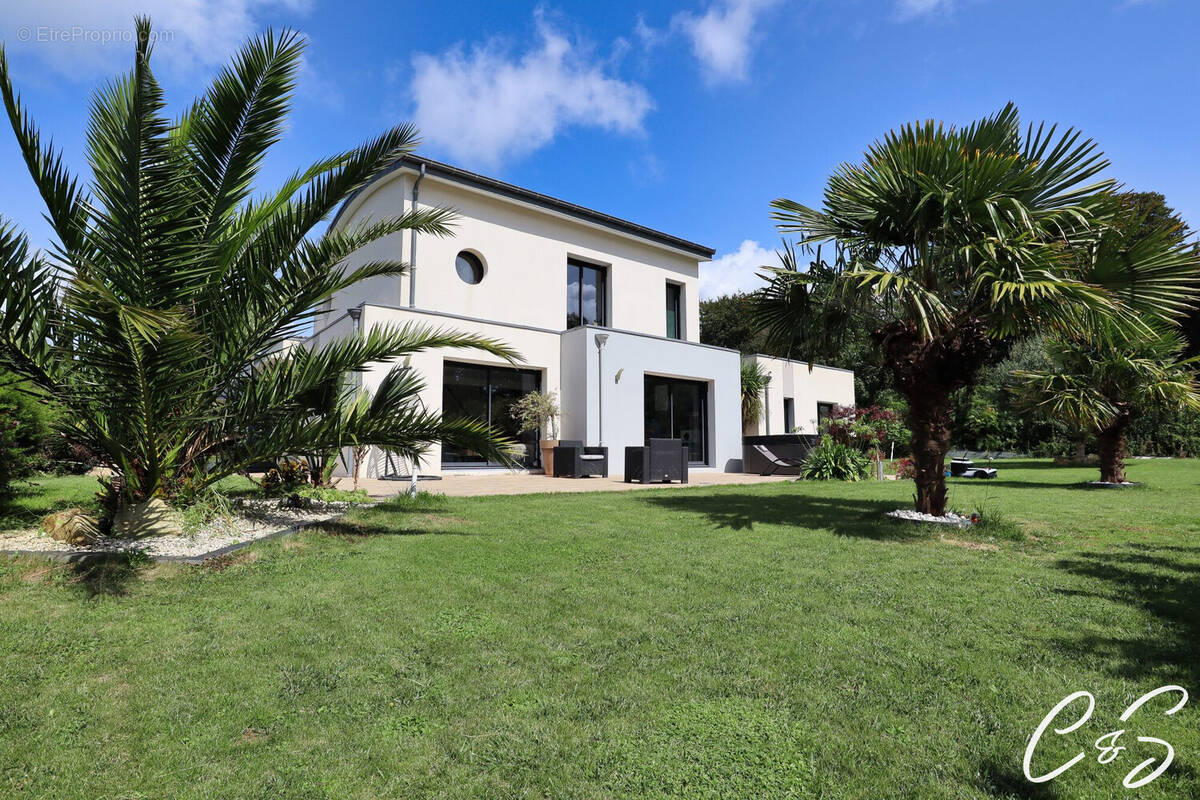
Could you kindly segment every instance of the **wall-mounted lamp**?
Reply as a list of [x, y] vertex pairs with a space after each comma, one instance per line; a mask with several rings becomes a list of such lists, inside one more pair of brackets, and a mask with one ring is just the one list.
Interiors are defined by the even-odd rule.
[[615, 373], [614, 383], [619, 383], [623, 373], [623, 367]]

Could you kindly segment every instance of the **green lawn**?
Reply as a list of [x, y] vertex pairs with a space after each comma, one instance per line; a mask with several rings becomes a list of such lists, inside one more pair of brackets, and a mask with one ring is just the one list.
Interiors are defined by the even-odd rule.
[[[0, 793], [14, 798], [749, 797], [1107, 798], [1200, 796], [1200, 698], [1170, 719], [1162, 697], [1124, 724], [1116, 720], [1127, 703], [1161, 684], [1200, 686], [1200, 462], [1135, 462], [1130, 477], [1148, 485], [1130, 491], [1080, 488], [1096, 471], [1038, 463], [1004, 464], [995, 482], [953, 483], [952, 506], [1003, 512], [1002, 535], [1019, 525], [1030, 538], [973, 536], [884, 521], [879, 512], [906, 504], [913, 490], [906, 483], [789, 484], [601, 494], [462, 499], [383, 507], [208, 567], [70, 566], [0, 559]], [[1085, 688], [1098, 699], [1094, 719], [1067, 737], [1050, 735], [1035, 764], [1045, 772], [1083, 749], [1089, 757], [1056, 781], [1036, 788], [1021, 777], [1024, 743], [1043, 716], [1065, 695]], [[1123, 774], [1160, 751], [1138, 734], [1171, 741], [1177, 759], [1164, 777], [1135, 793], [1120, 788]], [[1119, 727], [1129, 748], [1109, 766], [1096, 763], [1093, 740]]]

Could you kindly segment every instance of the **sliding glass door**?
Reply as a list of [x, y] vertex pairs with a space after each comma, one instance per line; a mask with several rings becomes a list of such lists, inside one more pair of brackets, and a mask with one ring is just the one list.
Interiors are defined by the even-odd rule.
[[645, 405], [645, 439], [656, 438], [679, 438], [688, 446], [690, 464], [708, 464], [707, 441], [707, 383], [646, 375], [644, 379]]
[[[517, 440], [524, 447], [524, 454], [520, 460], [525, 467], [536, 467], [540, 461], [537, 431], [517, 435], [518, 424], [510, 412], [512, 404], [531, 391], [540, 390], [541, 376], [539, 371], [445, 361], [443, 372], [443, 415], [447, 417], [462, 417], [478, 419], [488, 424], [492, 430]], [[496, 466], [476, 452], [444, 445], [441, 450], [443, 467]]]

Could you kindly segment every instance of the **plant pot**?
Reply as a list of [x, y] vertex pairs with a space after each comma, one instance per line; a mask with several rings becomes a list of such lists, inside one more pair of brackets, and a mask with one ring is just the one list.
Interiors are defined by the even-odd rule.
[[554, 449], [560, 441], [556, 439], [548, 439], [546, 440], [540, 440], [539, 444], [541, 452], [541, 461], [544, 474], [548, 476], [553, 476], [554, 472], [553, 457], [554, 459]]

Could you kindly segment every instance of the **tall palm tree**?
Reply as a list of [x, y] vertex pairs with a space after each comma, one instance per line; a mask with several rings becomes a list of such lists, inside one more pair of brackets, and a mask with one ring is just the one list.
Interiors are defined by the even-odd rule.
[[1126, 431], [1138, 415], [1156, 405], [1172, 404], [1200, 411], [1200, 383], [1195, 372], [1200, 366], [1200, 357], [1184, 360], [1179, 358], [1185, 344], [1176, 329], [1147, 334], [1141, 331], [1124, 332], [1111, 329], [1105, 337], [1059, 337], [1047, 341], [1045, 349], [1052, 367], [1041, 371], [1022, 371], [1014, 374], [1023, 384], [1018, 390], [1027, 405], [1096, 435], [1099, 449], [1101, 482], [1125, 483]]
[[[898, 391], [907, 398], [916, 476], [916, 510], [940, 516], [946, 506], [945, 456], [949, 446], [951, 393], [971, 383], [999, 339], [1046, 329], [1074, 330], [1091, 325], [1098, 317], [1119, 317], [1133, 324], [1180, 313], [1197, 278], [1196, 258], [1183, 247], [1173, 247], [1144, 262], [1098, 263], [1080, 256], [1095, 245], [1096, 235], [1113, 211], [1112, 182], [1098, 177], [1109, 164], [1092, 141], [1071, 130], [1058, 134], [1054, 126], [1021, 129], [1016, 107], [1010, 106], [961, 130], [931, 121], [906, 125], [870, 146], [861, 164], [842, 164], [829, 179], [820, 211], [787, 199], [773, 201], [773, 217], [782, 233], [798, 235], [801, 244], [836, 241], [841, 258], [833, 266], [836, 289], [823, 295], [827, 303], [870, 309], [870, 317], [883, 320], [873, 333]], [[765, 294], [763, 320], [772, 336], [786, 339], [807, 322], [779, 311], [781, 302], [797, 294], [792, 287], [812, 282], [808, 273], [786, 268], [773, 274], [772, 289]]]
[[297, 171], [275, 190], [252, 195], [263, 158], [283, 133], [304, 42], [296, 33], [266, 34], [248, 42], [205, 92], [173, 122], [164, 117], [164, 95], [151, 70], [151, 23], [138, 18], [134, 69], [94, 93], [86, 141], [91, 178], [85, 188], [42, 137], [14, 92], [8, 62], [0, 48], [0, 91], [24, 160], [45, 204], [56, 239], [50, 253], [33, 252], [25, 236], [0, 220], [0, 367], [7, 367], [63, 404], [64, 434], [97, 453], [122, 477], [115, 487], [126, 503], [193, 491], [264, 458], [329, 452], [344, 446], [375, 444], [414, 458], [435, 441], [454, 443], [505, 461], [512, 447], [477, 421], [444, 419], [420, 406], [421, 379], [404, 367], [394, 366], [373, 395], [356, 393], [346, 375], [432, 347], [476, 347], [515, 361], [512, 349], [484, 338], [425, 327], [392, 327], [316, 347], [284, 345], [307, 329], [321, 304], [343, 288], [369, 278], [404, 274], [403, 262], [382, 259], [348, 268], [344, 259], [368, 243], [404, 230], [443, 236], [454, 218], [446, 209], [421, 210], [316, 237], [313, 233], [344, 199], [409, 153], [418, 141], [411, 126], [395, 127], [360, 147], [330, 156]]

